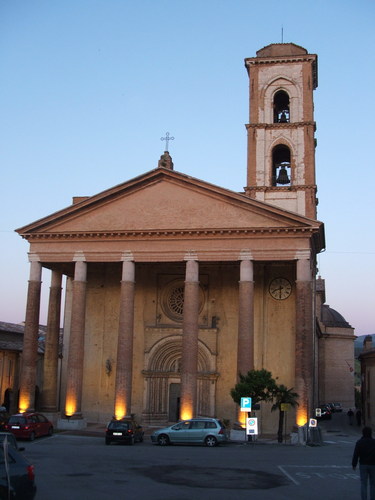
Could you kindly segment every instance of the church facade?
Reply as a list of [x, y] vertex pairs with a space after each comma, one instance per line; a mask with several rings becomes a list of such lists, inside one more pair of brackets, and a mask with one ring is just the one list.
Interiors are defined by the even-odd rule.
[[[318, 356], [319, 332], [316, 307], [316, 257], [325, 247], [324, 225], [316, 219], [315, 126], [313, 111], [313, 91], [317, 85], [317, 56], [294, 44], [272, 44], [258, 51], [256, 57], [245, 59], [250, 91], [250, 116], [247, 128], [248, 148], [247, 183], [243, 192], [235, 192], [186, 175], [175, 170], [169, 152], [165, 151], [155, 169], [91, 197], [76, 197], [71, 206], [17, 230], [30, 244], [30, 271], [19, 404], [21, 410], [34, 407], [36, 336], [38, 326], [42, 268], [52, 270], [45, 352], [43, 386], [41, 393], [43, 410], [71, 419], [104, 422], [114, 415], [118, 418], [133, 413], [145, 424], [162, 424], [197, 415], [214, 416], [235, 421], [241, 416], [230, 395], [240, 373], [265, 368], [281, 383], [299, 393], [299, 405], [289, 424], [305, 425], [319, 401]], [[58, 338], [63, 276], [66, 280], [66, 298], [64, 306], [64, 340], [61, 379], [58, 384]], [[262, 433], [275, 431], [275, 418], [266, 404], [259, 411]]]

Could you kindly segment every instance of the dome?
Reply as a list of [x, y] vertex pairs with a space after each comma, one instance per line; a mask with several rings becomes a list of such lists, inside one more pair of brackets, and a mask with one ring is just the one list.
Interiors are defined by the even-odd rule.
[[351, 326], [340, 313], [333, 309], [328, 305], [324, 304], [322, 307], [322, 321], [324, 325], [328, 327], [351, 328]]
[[268, 57], [289, 56], [305, 55], [308, 54], [306, 49], [300, 46], [293, 43], [278, 43], [274, 44], [270, 44], [264, 47], [256, 52], [257, 57]]

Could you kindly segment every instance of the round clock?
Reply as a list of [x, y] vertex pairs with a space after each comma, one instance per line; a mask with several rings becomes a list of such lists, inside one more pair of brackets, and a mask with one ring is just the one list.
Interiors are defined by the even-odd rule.
[[283, 300], [289, 297], [291, 293], [292, 289], [292, 285], [291, 284], [287, 279], [283, 278], [276, 278], [271, 281], [271, 282], [269, 286], [269, 292], [271, 296], [275, 299], [279, 300]]

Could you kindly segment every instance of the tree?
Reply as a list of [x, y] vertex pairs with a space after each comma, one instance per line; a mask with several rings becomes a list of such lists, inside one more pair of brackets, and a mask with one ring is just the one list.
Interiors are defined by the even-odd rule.
[[252, 406], [262, 401], [271, 401], [277, 385], [270, 372], [264, 369], [260, 370], [249, 370], [246, 375], [239, 374], [239, 381], [230, 392], [233, 399], [239, 405], [242, 397], [252, 397]]
[[297, 398], [299, 397], [297, 393], [293, 392], [293, 388], [289, 389], [283, 384], [277, 385], [275, 383], [275, 386], [273, 394], [273, 398], [275, 401], [271, 408], [271, 411], [279, 410], [279, 414], [278, 437], [278, 442], [282, 444], [283, 438], [283, 430], [285, 411], [282, 405], [287, 404], [294, 408], [294, 407], [298, 406]]

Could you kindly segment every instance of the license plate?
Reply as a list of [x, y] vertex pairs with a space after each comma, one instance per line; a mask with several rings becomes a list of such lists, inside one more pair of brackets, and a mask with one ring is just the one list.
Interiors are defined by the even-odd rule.
[[120, 432], [113, 432], [113, 435], [116, 436], [122, 436], [122, 433]]
[[20, 429], [20, 426], [11, 426], [12, 429]]

